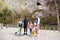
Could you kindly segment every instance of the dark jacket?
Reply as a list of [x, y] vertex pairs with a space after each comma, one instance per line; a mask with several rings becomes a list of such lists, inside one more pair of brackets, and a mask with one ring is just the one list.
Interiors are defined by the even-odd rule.
[[38, 19], [36, 18], [37, 19], [33, 22], [37, 24], [38, 23]]
[[24, 26], [26, 26], [27, 28], [28, 22], [28, 18], [25, 18], [23, 22], [24, 22]]

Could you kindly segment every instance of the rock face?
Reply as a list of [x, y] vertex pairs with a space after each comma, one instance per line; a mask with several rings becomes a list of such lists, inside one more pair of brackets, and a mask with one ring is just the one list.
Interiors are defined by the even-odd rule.
[[15, 9], [15, 10], [19, 8], [19, 2], [15, 0], [4, 0], [4, 2], [10, 5], [11, 5], [11, 9]]
[[30, 10], [34, 10], [38, 8], [37, 7], [36, 3], [39, 1], [40, 4], [41, 2], [42, 6], [45, 6], [45, 2], [47, 1], [43, 0], [4, 0], [4, 2], [5, 2], [12, 6], [13, 9], [15, 9], [19, 8], [19, 5], [22, 6], [20, 5], [27, 6]]
[[[45, 12], [48, 11], [50, 10], [48, 9], [50, 8], [46, 7], [46, 4], [47, 0], [4, 0], [4, 2], [5, 2], [10, 5], [11, 5], [11, 10], [17, 10], [15, 11], [21, 10], [22, 7], [23, 11], [25, 9], [29, 9], [30, 12], [36, 11], [35, 10], [40, 8], [41, 9], [42, 8]], [[39, 6], [35, 5], [37, 4], [38, 1], [41, 5]], [[40, 11], [39, 15], [41, 13], [42, 14]], [[47, 13], [48, 13], [49, 12], [47, 12]]]

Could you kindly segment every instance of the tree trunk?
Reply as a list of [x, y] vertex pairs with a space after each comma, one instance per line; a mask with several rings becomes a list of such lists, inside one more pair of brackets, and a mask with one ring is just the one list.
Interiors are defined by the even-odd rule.
[[60, 31], [60, 28], [59, 23], [60, 25], [59, 20], [59, 16], [58, 7], [57, 2], [58, 1], [54, 0], [55, 2], [56, 9], [57, 17], [58, 27], [58, 31]]

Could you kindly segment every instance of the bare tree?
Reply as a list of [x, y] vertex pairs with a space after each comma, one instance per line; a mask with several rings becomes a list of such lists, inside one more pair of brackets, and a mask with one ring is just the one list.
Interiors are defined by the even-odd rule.
[[57, 19], [58, 25], [58, 29], [60, 32], [60, 28], [59, 23], [60, 25], [59, 20], [59, 16], [58, 7], [57, 0], [54, 0], [56, 8]]

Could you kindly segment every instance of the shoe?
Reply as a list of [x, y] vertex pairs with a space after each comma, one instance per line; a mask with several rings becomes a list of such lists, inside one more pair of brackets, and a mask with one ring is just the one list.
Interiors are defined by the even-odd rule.
[[18, 32], [15, 32], [15, 36], [17, 33]]
[[27, 35], [27, 33], [24, 34]]
[[24, 34], [25, 36], [25, 33]]

